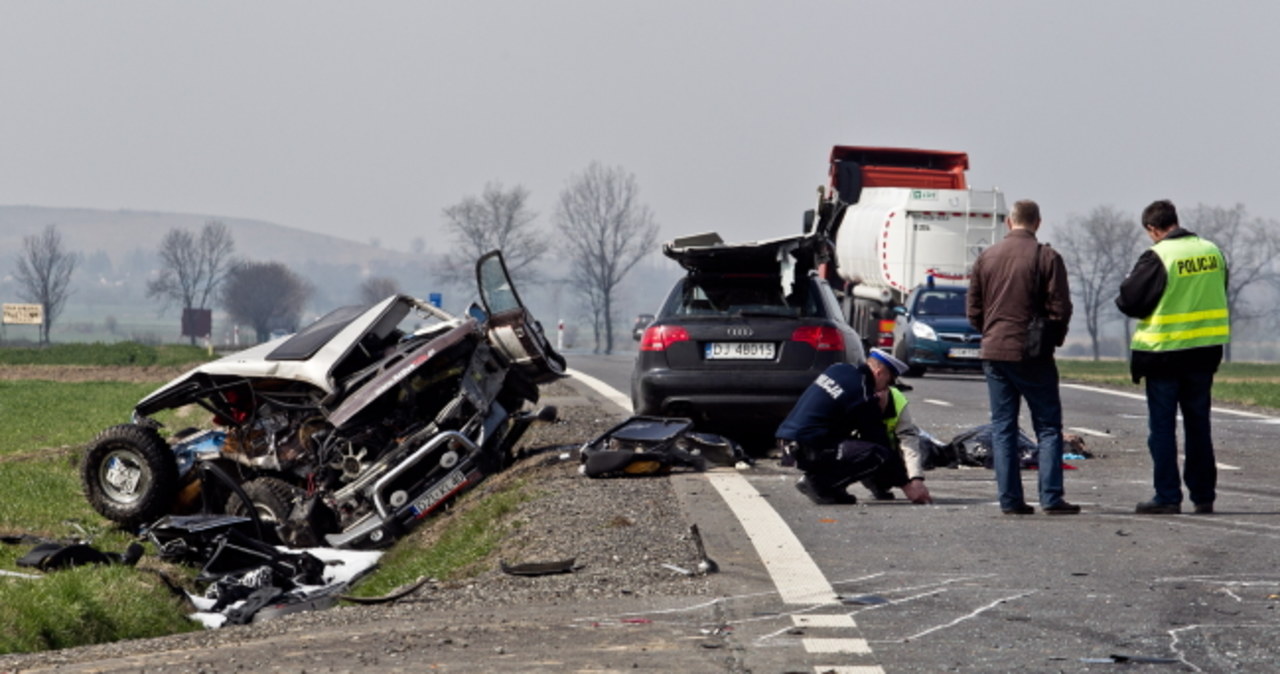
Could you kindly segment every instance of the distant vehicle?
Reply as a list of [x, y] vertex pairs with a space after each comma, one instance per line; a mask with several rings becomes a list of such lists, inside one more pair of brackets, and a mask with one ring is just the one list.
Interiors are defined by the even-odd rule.
[[637, 317], [633, 326], [632, 336], [635, 341], [640, 341], [645, 330], [654, 319], [656, 317], [652, 314], [646, 313], [640, 313]]
[[725, 244], [715, 233], [685, 237], [664, 245], [663, 253], [681, 263], [687, 274], [677, 281], [654, 320], [643, 333], [632, 377], [632, 400], [635, 414], [692, 418], [698, 430], [729, 436], [749, 450], [772, 444], [776, 428], [793, 406], [802, 391], [828, 366], [837, 362], [861, 362], [866, 358], [860, 335], [841, 318], [840, 308], [832, 289], [813, 269], [814, 247], [826, 244], [814, 236], [800, 236], [735, 245]]
[[954, 284], [964, 283], [977, 254], [1003, 236], [1003, 222], [1008, 212], [1002, 191], [975, 189], [967, 185], [968, 154], [961, 152], [852, 146], [835, 146], [829, 157], [829, 185], [816, 210], [806, 214], [806, 225], [832, 242], [825, 275], [837, 290], [846, 320], [875, 346], [893, 348], [896, 329], [895, 308], [903, 304], [911, 290], [925, 284], [927, 277]]
[[981, 333], [970, 324], [966, 316], [967, 287], [962, 285], [935, 285], [930, 281], [911, 292], [904, 305], [895, 309], [898, 315], [894, 330], [894, 355], [908, 364], [910, 368], [909, 375], [920, 376], [929, 368], [973, 370], [981, 369], [980, 351]]

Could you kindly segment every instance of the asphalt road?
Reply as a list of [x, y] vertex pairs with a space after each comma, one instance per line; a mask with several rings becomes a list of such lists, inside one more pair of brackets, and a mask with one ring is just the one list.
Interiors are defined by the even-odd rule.
[[[1140, 397], [1067, 384], [1062, 387], [1065, 427], [1084, 436], [1096, 458], [1067, 462], [1066, 497], [1085, 509], [1079, 516], [1003, 516], [995, 502], [993, 475], [985, 469], [933, 470], [927, 480], [937, 504], [917, 507], [903, 501], [873, 502], [858, 487], [859, 505], [815, 507], [791, 487], [797, 473], [766, 460], [747, 472], [727, 469], [676, 478], [687, 508], [706, 536], [710, 555], [720, 563], [723, 619], [730, 626], [737, 668], [753, 671], [901, 672], [906, 671], [1115, 671], [1111, 656], [1148, 660], [1159, 671], [1280, 671], [1280, 569], [1280, 488], [1273, 477], [1280, 418], [1243, 410], [1218, 409], [1212, 418], [1220, 467], [1216, 515], [1137, 516], [1133, 505], [1150, 497], [1150, 466], [1145, 445], [1145, 403]], [[986, 388], [979, 375], [943, 375], [911, 379], [913, 413], [920, 427], [943, 440], [987, 420]], [[632, 354], [571, 357], [570, 367], [627, 393]], [[1029, 502], [1035, 502], [1035, 473], [1023, 472]]]

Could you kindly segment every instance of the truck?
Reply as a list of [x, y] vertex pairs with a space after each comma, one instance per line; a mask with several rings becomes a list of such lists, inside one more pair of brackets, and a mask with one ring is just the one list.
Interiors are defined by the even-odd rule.
[[[889, 348], [919, 371], [904, 348], [903, 331], [911, 329], [906, 303], [913, 290], [938, 283], [965, 287], [971, 267], [980, 252], [1004, 235], [1003, 223], [1008, 212], [1000, 189], [973, 189], [967, 184], [968, 154], [951, 151], [837, 145], [830, 151], [828, 184], [819, 188], [818, 207], [805, 213], [805, 230], [828, 240], [828, 249], [817, 267], [838, 293], [846, 320], [862, 335], [867, 347]], [[955, 352], [976, 363], [976, 344], [955, 348]], [[974, 334], [954, 335], [962, 342], [975, 340]]]

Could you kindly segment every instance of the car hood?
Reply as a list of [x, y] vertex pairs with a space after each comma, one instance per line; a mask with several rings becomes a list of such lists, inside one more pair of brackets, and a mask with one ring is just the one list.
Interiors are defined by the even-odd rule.
[[965, 333], [977, 333], [978, 331], [971, 325], [966, 317], [954, 316], [924, 316], [915, 318], [915, 321], [928, 325], [938, 332]]

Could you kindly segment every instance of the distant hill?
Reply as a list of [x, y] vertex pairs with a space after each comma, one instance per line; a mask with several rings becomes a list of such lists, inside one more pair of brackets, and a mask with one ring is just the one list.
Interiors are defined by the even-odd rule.
[[[217, 220], [227, 225], [234, 237], [237, 255], [254, 261], [278, 261], [299, 269], [315, 261], [336, 265], [355, 265], [363, 268], [375, 261], [386, 261], [395, 264], [416, 260], [421, 265], [422, 257], [408, 253], [383, 249], [358, 242], [258, 220], [222, 216], [125, 210], [72, 209], [29, 206], [0, 206], [0, 251], [18, 251], [24, 237], [38, 233], [48, 224], [56, 225], [68, 249], [86, 254], [104, 251], [116, 265], [123, 264], [134, 250], [154, 251], [167, 231], [175, 227], [197, 232], [207, 221]], [[8, 264], [0, 264], [0, 269], [8, 268]]]

